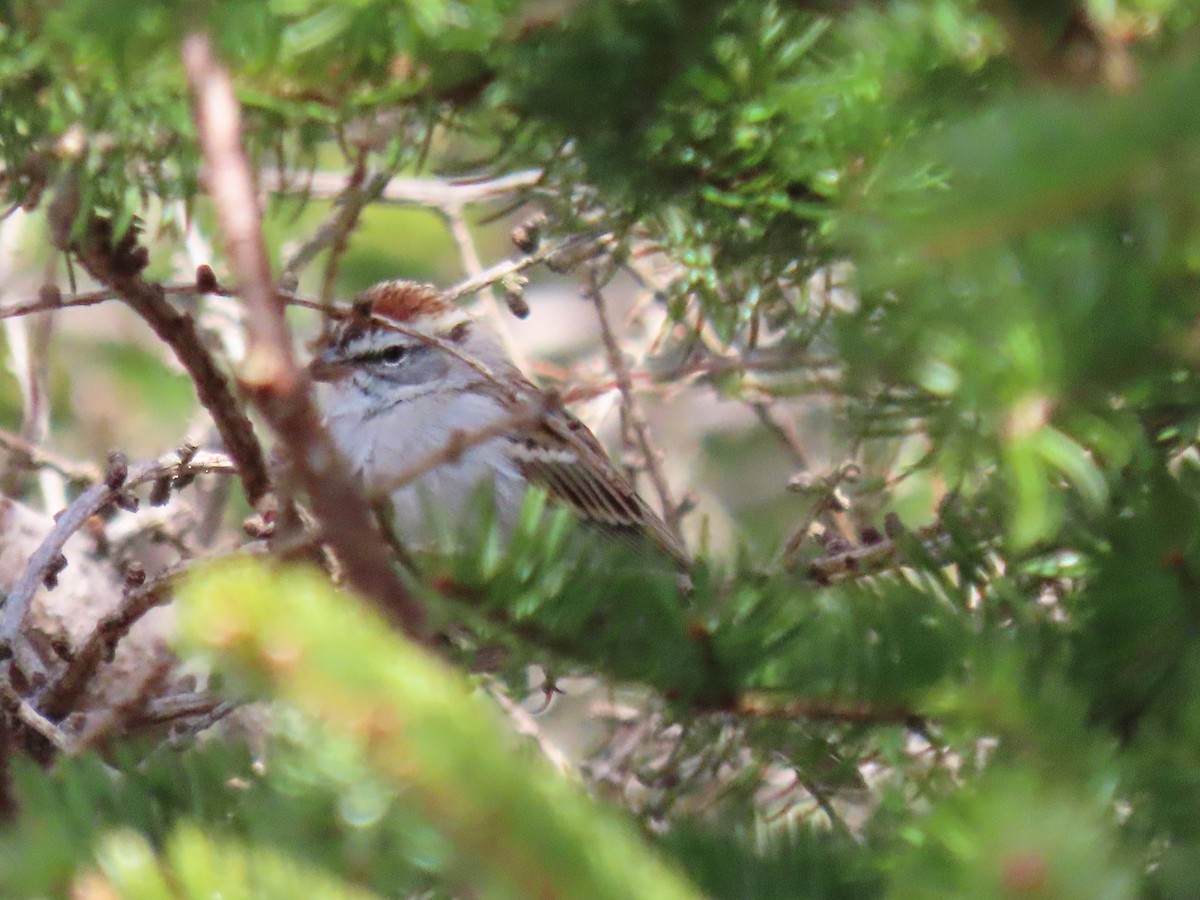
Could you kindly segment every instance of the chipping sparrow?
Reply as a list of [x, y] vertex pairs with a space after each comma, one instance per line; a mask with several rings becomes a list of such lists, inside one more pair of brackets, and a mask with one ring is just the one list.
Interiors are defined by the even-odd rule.
[[[432, 286], [402, 280], [377, 284], [358, 297], [352, 314], [319, 341], [309, 372], [323, 385], [321, 404], [334, 441], [371, 494], [391, 497], [395, 523], [401, 536], [421, 542], [427, 534], [431, 511], [459, 525], [469, 513], [483, 483], [493, 487], [496, 512], [502, 527], [512, 527], [529, 484], [542, 485], [551, 497], [571, 508], [582, 520], [625, 535], [647, 539], [682, 565], [687, 553], [677, 538], [639, 496], [631, 483], [609, 460], [595, 436], [572, 414], [554, 405], [515, 367], [495, 335], [482, 322], [446, 299]], [[415, 466], [423, 471], [409, 481]]]

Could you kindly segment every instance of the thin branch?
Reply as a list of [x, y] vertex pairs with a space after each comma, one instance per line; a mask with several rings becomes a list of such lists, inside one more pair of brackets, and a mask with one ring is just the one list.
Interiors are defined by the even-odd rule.
[[[895, 537], [889, 535], [875, 542], [822, 556], [809, 562], [806, 570], [809, 577], [820, 584], [828, 584], [840, 578], [848, 578], [861, 576], [884, 570], [894, 565], [902, 548]], [[919, 546], [935, 559], [944, 552], [950, 540], [938, 523], [918, 530], [911, 535]]]
[[102, 618], [82, 645], [75, 651], [66, 668], [45, 694], [39, 705], [46, 716], [55, 721], [60, 721], [75, 708], [87, 685], [103, 661], [110, 660], [119, 641], [127, 635], [134, 624], [150, 611], [164, 602], [173, 583], [184, 570], [177, 568], [160, 575], [150, 582], [139, 586], [128, 586], [120, 605], [116, 610]]
[[[122, 299], [122, 294], [110, 287], [63, 297], [57, 290], [44, 291], [38, 299], [9, 306], [0, 306], [0, 320], [69, 308], [93, 306], [105, 302]], [[192, 296], [207, 293], [194, 282], [184, 284], [160, 285], [155, 286], [165, 296]], [[224, 296], [230, 295], [228, 291], [217, 291]]]
[[[443, 213], [449, 231], [456, 244], [467, 278], [478, 279], [485, 271], [462, 208], [451, 207], [444, 209]], [[529, 371], [529, 361], [515, 340], [508, 324], [508, 318], [495, 294], [494, 283], [488, 283], [478, 293], [482, 296], [487, 313], [510, 359], [523, 371]]]
[[308, 493], [325, 538], [334, 549], [350, 586], [385, 611], [409, 634], [419, 638], [424, 630], [425, 612], [399, 579], [359, 484], [352, 478], [325, 429], [310, 395], [309, 378], [296, 361], [282, 301], [272, 282], [251, 173], [241, 142], [240, 109], [229, 75], [215, 57], [208, 36], [195, 32], [184, 41], [183, 60], [194, 102], [194, 116], [205, 159], [209, 191], [215, 203], [232, 268], [240, 284], [247, 311], [248, 351], [243, 376], [250, 395], [287, 450], [295, 478]]
[[570, 777], [575, 775], [575, 768], [560, 748], [546, 736], [529, 710], [508, 697], [502, 684], [493, 679], [487, 678], [485, 682], [488, 693], [492, 698], [510, 718], [517, 733], [531, 739], [537, 746], [543, 755], [561, 775]]
[[[505, 198], [538, 185], [543, 177], [543, 171], [531, 168], [488, 179], [446, 179], [411, 177], [392, 178], [378, 197], [383, 201], [444, 209], [450, 206], [461, 206]], [[315, 172], [301, 185], [289, 183], [278, 169], [268, 169], [263, 172], [263, 179], [270, 190], [292, 192], [301, 191], [309, 196], [328, 199], [339, 197], [345, 187], [343, 177], [336, 173]]]
[[[186, 716], [192, 721], [177, 724], [166, 742], [166, 746], [177, 749], [187, 746], [203, 732], [212, 727], [238, 708], [240, 704], [229, 701], [221, 701], [206, 712], [199, 712], [193, 709]], [[157, 711], [157, 705], [153, 701], [146, 710], [146, 714], [150, 715]]]
[[[8, 358], [9, 367], [20, 389], [22, 405], [21, 437], [33, 445], [42, 442], [49, 432], [50, 418], [49, 387], [49, 369], [51, 357], [48, 351], [53, 329], [53, 320], [44, 314], [29, 319], [14, 318], [3, 321], [9, 351]], [[0, 293], [4, 293], [12, 282], [14, 258], [27, 217], [22, 213], [0, 223]], [[65, 504], [65, 485], [54, 471], [43, 469], [36, 474], [45, 508], [56, 509]], [[15, 487], [14, 478], [19, 474], [10, 465], [3, 473], [4, 493], [13, 493]]]
[[449, 301], [455, 301], [484, 289], [514, 275], [540, 264], [553, 262], [558, 258], [571, 257], [582, 252], [589, 246], [598, 245], [606, 239], [607, 235], [577, 235], [559, 242], [546, 245], [530, 255], [514, 260], [506, 260], [481, 271], [478, 275], [465, 280], [443, 292], [443, 296]]
[[[811, 460], [800, 435], [791, 419], [778, 415], [773, 403], [768, 400], [756, 400], [749, 404], [760, 421], [788, 450], [795, 464], [809, 472], [812, 468]], [[793, 532], [793, 536], [786, 543], [784, 553], [785, 561], [791, 557], [810, 530], [815, 519], [825, 512], [830, 498], [844, 479], [843, 476], [829, 481], [827, 488], [817, 500], [811, 520]], [[858, 537], [849, 518], [842, 509], [830, 509], [830, 516], [843, 539], [852, 543], [857, 541]]]
[[102, 510], [132, 488], [167, 476], [236, 471], [225, 454], [198, 452], [185, 460], [178, 450], [158, 460], [133, 468], [122, 478], [117, 466], [111, 466], [105, 480], [84, 491], [57, 517], [53, 528], [30, 557], [23, 572], [9, 593], [0, 614], [0, 648], [10, 648], [26, 676], [37, 674], [45, 675], [45, 669], [35, 650], [22, 633], [23, 624], [36, 592], [51, 575], [61, 568], [61, 553], [68, 539], [83, 527], [89, 518]]
[[186, 718], [201, 717], [205, 727], [209, 727], [234, 709], [237, 705], [222, 700], [214, 695], [200, 692], [184, 692], [177, 694], [150, 698], [137, 710], [129, 716], [128, 723], [130, 727], [141, 727], [164, 724]]
[[[127, 731], [148, 723], [140, 718], [166, 686], [170, 675], [179, 663], [165, 649], [161, 649], [140, 679], [124, 697], [87, 718], [84, 725], [75, 736], [67, 750], [68, 755], [76, 755], [99, 744], [111, 735], [119, 731]], [[220, 703], [216, 697], [209, 697], [209, 705]]]
[[630, 371], [613, 330], [602, 291], [592, 275], [588, 281], [587, 292], [595, 307], [608, 362], [614, 374], [630, 424], [649, 477], [660, 500], [665, 524], [681, 544], [685, 546], [680, 526], [681, 508], [673, 499], [669, 484], [662, 469], [660, 457], [650, 438], [648, 421], [634, 390]]
[[344, 241], [347, 235], [353, 230], [366, 207], [384, 193], [392, 176], [390, 172], [381, 172], [370, 175], [356, 170], [349, 183], [344, 184], [336, 196], [332, 213], [321, 225], [316, 232], [298, 247], [284, 265], [280, 281], [286, 283], [291, 279], [297, 279], [301, 271], [311, 263], [322, 250]]
[[6, 678], [0, 678], [0, 707], [4, 708], [21, 723], [42, 737], [59, 751], [69, 753], [73, 743], [60, 728], [38, 712], [31, 704], [19, 695]]
[[32, 443], [19, 436], [7, 431], [0, 430], [0, 447], [7, 451], [22, 465], [53, 470], [69, 481], [80, 482], [95, 482], [103, 476], [101, 470], [94, 465], [74, 461]]

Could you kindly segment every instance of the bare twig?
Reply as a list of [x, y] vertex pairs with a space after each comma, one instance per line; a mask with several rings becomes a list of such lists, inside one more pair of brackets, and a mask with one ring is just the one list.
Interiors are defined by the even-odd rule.
[[[788, 450], [795, 464], [806, 470], [812, 470], [811, 460], [798, 431], [790, 419], [778, 415], [773, 403], [767, 400], [757, 400], [749, 404], [762, 424], [777, 437]], [[818, 499], [811, 519], [800, 528], [794, 530], [792, 538], [788, 540], [784, 550], [785, 561], [791, 557], [811, 528], [816, 518], [826, 511], [828, 499], [837, 488], [842, 478], [831, 480], [827, 489]], [[857, 541], [858, 537], [848, 516], [840, 509], [829, 510], [832, 521], [843, 538], [852, 543]]]
[[[415, 177], [397, 177], [390, 180], [379, 196], [384, 201], [443, 209], [449, 206], [461, 206], [504, 198], [539, 185], [543, 175], [541, 170], [532, 169], [518, 171], [494, 178], [484, 179], [446, 179]], [[310, 196], [321, 198], [334, 198], [340, 196], [345, 186], [343, 176], [336, 173], [316, 172], [303, 184], [290, 184], [279, 170], [268, 169], [263, 173], [265, 182], [272, 190], [285, 191], [301, 190]]]
[[211, 694], [193, 691], [158, 697], [149, 698], [128, 717], [128, 724], [133, 727], [140, 727], [171, 722], [186, 718], [203, 717], [209, 726], [236, 707]]
[[49, 574], [60, 568], [59, 562], [63, 548], [70, 536], [82, 528], [87, 520], [132, 488], [167, 475], [176, 476], [186, 473], [229, 472], [236, 471], [225, 454], [198, 452], [184, 463], [178, 450], [158, 460], [129, 470], [124, 478], [115, 477], [120, 473], [110, 471], [106, 479], [83, 492], [57, 518], [53, 528], [29, 559], [24, 570], [6, 598], [0, 618], [0, 648], [11, 648], [18, 664], [28, 677], [36, 673], [45, 674], [44, 666], [31, 645], [22, 635], [22, 627], [34, 596]]
[[[186, 715], [188, 722], [180, 722], [172, 732], [166, 743], [171, 748], [185, 747], [204, 731], [212, 727], [239, 707], [238, 703], [223, 700], [210, 708], [206, 713], [192, 709]], [[151, 702], [146, 711], [147, 715], [153, 714], [158, 708], [155, 702]]]
[[543, 755], [562, 776], [570, 776], [575, 774], [574, 767], [561, 749], [546, 736], [531, 713], [525, 708], [508, 697], [502, 684], [488, 678], [487, 683], [488, 693], [509, 717], [518, 733], [531, 739], [537, 746]]
[[311, 263], [322, 250], [345, 241], [346, 236], [352, 231], [367, 206], [383, 194], [392, 176], [390, 171], [368, 174], [357, 170], [336, 195], [334, 210], [312, 236], [302, 243], [285, 263], [280, 279], [282, 283], [298, 277], [300, 272]]
[[[49, 386], [50, 355], [48, 351], [54, 321], [43, 314], [30, 319], [14, 318], [6, 319], [3, 323], [8, 345], [8, 363], [21, 393], [22, 409], [20, 436], [32, 444], [42, 443], [48, 433], [50, 421]], [[22, 212], [0, 223], [0, 293], [5, 293], [13, 280], [13, 265], [26, 217]], [[37, 473], [43, 502], [46, 508], [56, 509], [65, 504], [65, 485], [54, 470], [43, 469]], [[10, 466], [4, 473], [5, 493], [12, 493], [12, 479], [17, 474]]]
[[[484, 269], [462, 207], [446, 207], [443, 213], [450, 233], [456, 244], [467, 278], [476, 279], [483, 275]], [[488, 283], [479, 292], [483, 299], [487, 314], [506, 351], [515, 364], [524, 371], [529, 371], [529, 362], [524, 353], [514, 339], [508, 317], [504, 312], [494, 290], [494, 283]]]
[[38, 712], [32, 705], [18, 694], [7, 678], [0, 678], [0, 705], [23, 725], [29, 728], [47, 741], [56, 749], [62, 752], [69, 752], [73, 743], [60, 728]]
[[[67, 749], [68, 755], [76, 755], [100, 743], [113, 733], [142, 725], [153, 724], [153, 720], [147, 721], [144, 715], [149, 706], [157, 701], [158, 696], [165, 687], [169, 677], [178, 664], [176, 659], [162, 649], [157, 656], [147, 668], [144, 674], [125, 696], [88, 718]], [[214, 697], [208, 697], [209, 705], [215, 705], [220, 701]]]
[[424, 611], [398, 578], [363, 493], [347, 470], [323, 426], [311, 398], [309, 380], [294, 356], [283, 303], [273, 286], [250, 169], [241, 145], [240, 110], [230, 77], [215, 58], [208, 36], [196, 32], [186, 39], [183, 49], [184, 63], [195, 104], [194, 114], [205, 159], [209, 190], [217, 208], [229, 259], [240, 284], [247, 310], [248, 351], [243, 378], [259, 410], [279, 436], [288, 453], [294, 475], [308, 493], [325, 537], [336, 553], [350, 585], [389, 614], [408, 634], [420, 637], [424, 629]]
[[648, 421], [634, 390], [630, 372], [611, 324], [603, 294], [594, 276], [589, 277], [587, 292], [595, 307], [608, 362], [614, 374], [631, 427], [648, 474], [661, 503], [664, 522], [683, 547], [684, 543], [680, 526], [681, 508], [673, 499], [670, 487], [662, 470], [660, 457], [650, 438]]
[[510, 276], [520, 273], [537, 265], [551, 261], [558, 257], [580, 255], [588, 246], [597, 245], [606, 239], [607, 235], [577, 235], [554, 244], [548, 244], [530, 255], [513, 260], [507, 260], [492, 266], [448, 289], [443, 294], [448, 301], [457, 300], [495, 284]]
[[74, 461], [32, 443], [19, 436], [0, 429], [0, 447], [7, 451], [23, 465], [51, 469], [69, 481], [88, 482], [99, 480], [103, 474], [99, 468], [89, 464]]
[[923, 717], [916, 710], [900, 705], [876, 704], [862, 701], [829, 699], [809, 699], [758, 693], [747, 693], [737, 699], [735, 711], [740, 715], [757, 718], [786, 719], [873, 724], [895, 724], [909, 726], [922, 721]]
[[[818, 583], [827, 584], [839, 579], [866, 575], [881, 571], [895, 564], [899, 556], [900, 547], [895, 537], [888, 536], [872, 543], [824, 555], [808, 563], [807, 575]], [[917, 530], [911, 536], [924, 551], [934, 556], [944, 552], [949, 540], [939, 523]]]
[[[39, 313], [56, 311], [62, 309], [91, 306], [123, 298], [121, 293], [110, 287], [93, 291], [64, 296], [56, 291], [46, 291], [37, 299], [10, 306], [0, 306], [0, 320]], [[185, 284], [156, 285], [156, 289], [166, 296], [193, 296], [204, 292], [193, 282]]]

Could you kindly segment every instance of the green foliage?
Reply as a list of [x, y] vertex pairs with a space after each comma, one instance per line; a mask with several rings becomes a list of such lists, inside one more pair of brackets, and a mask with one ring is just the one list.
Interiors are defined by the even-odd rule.
[[[542, 766], [515, 757], [504, 746], [503, 731], [493, 713], [471, 693], [462, 677], [422, 650], [396, 638], [383, 621], [336, 593], [321, 574], [299, 570], [274, 572], [248, 561], [196, 575], [184, 593], [181, 614], [184, 641], [216, 655], [223, 669], [243, 678], [249, 689], [273, 688], [360, 745], [371, 768], [410, 800], [448, 840], [460, 865], [506, 896], [583, 894], [592, 897], [688, 897], [696, 895], [677, 875], [639, 845], [631, 829], [608, 812], [594, 808], [583, 794]], [[277, 603], [281, 592], [290, 599], [286, 607]]]
[[[653, 247], [672, 264], [658, 299], [681, 326], [662, 355], [731, 363], [702, 378], [723, 400], [776, 400], [817, 393], [844, 428], [827, 441], [864, 470], [843, 484], [865, 524], [891, 510], [938, 527], [922, 534], [892, 528], [883, 572], [852, 566], [828, 579], [805, 568], [833, 542], [779, 566], [700, 559], [685, 592], [671, 570], [621, 547], [599, 546], [534, 497], [508, 543], [484, 520], [465, 553], [420, 558], [405, 579], [449, 636], [445, 655], [481, 669], [497, 654], [508, 686], [524, 685], [530, 664], [654, 693], [664, 741], [634, 773], [634, 816], [655, 829], [694, 889], [624, 822], [507, 745], [491, 709], [463, 682], [309, 573], [229, 567], [197, 579], [182, 610], [189, 639], [237, 689], [275, 701], [266, 774], [215, 741], [176, 756], [134, 747], [41, 770], [17, 764], [21, 816], [0, 841], [0, 882], [6, 896], [66, 895], [86, 872], [130, 896], [202, 896], [219, 868], [227, 893], [405, 896], [423, 890], [559, 896], [1096, 897], [1192, 897], [1200, 876], [1200, 738], [1197, 323], [1200, 319], [1200, 210], [1191, 187], [1200, 168], [1196, 4], [1168, 0], [825, 3], [653, 0], [127, 3], [119, 17], [97, 0], [41, 4], [0, 1], [0, 154], [6, 203], [112, 217], [117, 228], [197, 197], [199, 158], [178, 56], [187, 33], [212, 33], [245, 105], [247, 147], [294, 175], [317, 162], [399, 170], [430, 160], [446, 169], [541, 166], [548, 233], [610, 233], [616, 266]], [[365, 238], [350, 249], [343, 288], [386, 274], [445, 275], [423, 213], [369, 211]], [[813, 809], [795, 822], [769, 812], [768, 775], [792, 772]], [[326, 209], [281, 204], [269, 230], [273, 251]], [[141, 383], [155, 366], [126, 354], [108, 362]], [[762, 352], [771, 365], [730, 364]]]

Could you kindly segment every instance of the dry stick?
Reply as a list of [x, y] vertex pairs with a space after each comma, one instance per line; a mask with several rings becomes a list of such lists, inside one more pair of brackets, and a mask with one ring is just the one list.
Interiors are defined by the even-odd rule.
[[[192, 711], [187, 714], [191, 721], [181, 728], [173, 729], [164, 746], [178, 749], [186, 746], [204, 731], [216, 724], [239, 707], [238, 703], [227, 701], [222, 701], [206, 712]], [[151, 701], [144, 712], [148, 717], [155, 709], [155, 701]]]
[[63, 752], [69, 752], [72, 745], [67, 735], [57, 726], [39, 713], [30, 703], [20, 696], [7, 680], [0, 678], [0, 706], [15, 716], [21, 723], [46, 739], [53, 747]]
[[285, 307], [272, 282], [251, 173], [241, 143], [240, 110], [229, 75], [214, 57], [209, 37], [195, 32], [184, 41], [183, 60], [194, 102], [193, 113], [205, 159], [209, 192], [215, 203], [230, 262], [240, 284], [247, 312], [248, 351], [243, 376], [250, 395], [288, 452], [295, 477], [308, 494], [324, 535], [341, 562], [348, 584], [385, 611], [411, 636], [423, 635], [425, 613], [399, 579], [362, 491], [345, 467], [322, 423], [310, 395], [309, 379], [294, 357], [291, 336], [284, 314]]
[[[0, 306], [0, 320], [44, 312], [49, 312], [61, 309], [90, 306], [122, 298], [121, 294], [110, 287], [98, 290], [80, 293], [65, 297], [55, 290], [46, 291], [38, 299], [10, 306]], [[157, 285], [155, 289], [160, 291], [166, 296], [194, 295], [206, 293], [193, 282], [188, 284], [166, 285]], [[223, 296], [229, 292], [220, 291]]]
[[[193, 691], [148, 699], [141, 707], [130, 715], [128, 722], [133, 727], [166, 723], [180, 719], [201, 716], [208, 717], [220, 710], [217, 719], [231, 711], [236, 705], [222, 700], [214, 695]], [[209, 725], [217, 720], [213, 718]]]
[[[9, 344], [8, 364], [20, 390], [22, 405], [21, 437], [33, 444], [39, 444], [48, 434], [50, 422], [49, 383], [49, 344], [52, 334], [53, 320], [44, 314], [28, 320], [19, 318], [4, 320], [3, 325]], [[14, 256], [27, 217], [22, 213], [0, 224], [0, 286], [1, 294], [11, 280]], [[43, 469], [37, 473], [44, 508], [57, 509], [66, 504], [65, 486], [56, 473]], [[3, 473], [4, 493], [13, 493], [16, 471], [10, 464]]]
[[34, 444], [11, 432], [0, 430], [0, 447], [9, 452], [20, 464], [30, 467], [51, 469], [69, 481], [80, 482], [94, 482], [103, 476], [99, 468], [89, 464], [74, 461]]
[[[21, 390], [23, 402], [20, 435], [33, 444], [39, 444], [46, 439], [50, 431], [50, 348], [55, 320], [47, 313], [24, 319], [11, 319], [4, 322], [10, 341], [12, 368]], [[66, 484], [53, 470], [43, 469], [37, 475], [44, 509], [60, 509], [67, 501]]]
[[518, 274], [539, 264], [548, 262], [559, 256], [568, 256], [580, 252], [589, 245], [598, 245], [604, 242], [608, 235], [579, 235], [554, 244], [549, 244], [530, 255], [514, 260], [507, 260], [492, 266], [450, 288], [443, 293], [445, 299], [452, 302], [491, 286], [512, 275]]
[[[446, 206], [441, 209], [449, 231], [456, 244], [467, 278], [478, 278], [483, 274], [484, 268], [461, 206]], [[503, 312], [492, 283], [480, 290], [488, 316], [510, 358], [522, 371], [529, 371], [529, 360], [516, 342], [508, 323], [508, 316]]]
[[[800, 435], [791, 420], [778, 416], [772, 402], [760, 400], [749, 403], [763, 425], [776, 436], [792, 455], [794, 462], [806, 471], [811, 471], [811, 461]], [[832, 510], [831, 517], [839, 532], [844, 539], [853, 544], [859, 539], [847, 515], [841, 510]], [[812, 527], [811, 520], [801, 529], [796, 530], [784, 550], [785, 559], [794, 554], [799, 545]], [[819, 516], [827, 500], [836, 488], [840, 479], [836, 479], [819, 499], [813, 516], [814, 520]]]
[[125, 477], [120, 477], [116, 466], [111, 466], [105, 480], [84, 491], [57, 517], [53, 528], [30, 557], [23, 572], [9, 593], [0, 614], [0, 648], [10, 648], [18, 664], [28, 678], [35, 674], [46, 675], [45, 669], [35, 650], [22, 633], [23, 624], [37, 590], [56, 567], [67, 540], [85, 524], [89, 518], [102, 510], [129, 489], [165, 476], [193, 473], [234, 472], [233, 465], [225, 454], [197, 452], [186, 462], [182, 462], [178, 450], [158, 460], [129, 470]]
[[756, 718], [777, 719], [804, 719], [812, 721], [883, 724], [896, 724], [910, 727], [923, 721], [923, 716], [914, 709], [900, 705], [874, 704], [862, 701], [827, 699], [807, 699], [773, 695], [766, 693], [746, 693], [735, 701], [735, 712], [740, 715]]
[[[460, 206], [505, 198], [515, 193], [538, 186], [543, 176], [542, 170], [532, 169], [518, 171], [494, 178], [477, 180], [412, 177], [398, 177], [391, 179], [379, 196], [383, 201], [441, 208], [451, 205]], [[314, 172], [304, 184], [304, 192], [311, 196], [326, 199], [340, 196], [345, 187], [343, 177], [335, 173]], [[292, 191], [294, 186], [287, 183], [279, 170], [269, 168], [263, 172], [264, 181], [271, 190]]]
[[299, 247], [285, 263], [280, 280], [285, 283], [289, 278], [298, 278], [300, 272], [311, 263], [319, 253], [327, 247], [338, 245], [352, 231], [366, 207], [382, 195], [391, 178], [391, 172], [382, 172], [367, 176], [357, 171], [336, 195], [334, 211], [321, 225], [314, 234]]
[[681, 507], [674, 502], [669, 485], [662, 470], [660, 458], [650, 439], [648, 421], [634, 391], [631, 375], [612, 327], [601, 289], [593, 276], [589, 280], [587, 293], [595, 306], [608, 361], [616, 379], [618, 388], [648, 474], [660, 499], [664, 521], [681, 546], [685, 546], [680, 525]]
[[[152, 702], [154, 697], [165, 685], [170, 674], [177, 664], [177, 660], [164, 649], [159, 652], [152, 664], [126, 696], [87, 719], [66, 750], [68, 755], [75, 755], [98, 744], [119, 729], [130, 730], [138, 715]], [[214, 704], [220, 702], [215, 698], [211, 698], [210, 703]]]
[[507, 696], [504, 685], [488, 677], [484, 682], [488, 693], [501, 709], [508, 715], [518, 734], [530, 738], [537, 746], [543, 755], [562, 776], [574, 776], [575, 771], [570, 761], [560, 748], [542, 731], [533, 715], [524, 707]]

